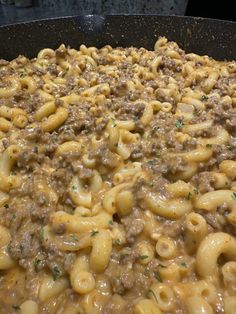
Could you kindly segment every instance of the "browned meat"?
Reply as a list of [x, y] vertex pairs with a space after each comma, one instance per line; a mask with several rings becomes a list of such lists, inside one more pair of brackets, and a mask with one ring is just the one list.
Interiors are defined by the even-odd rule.
[[138, 145], [132, 150], [130, 158], [133, 160], [135, 160], [139, 159], [143, 157], [142, 146], [140, 145]]
[[84, 167], [80, 167], [78, 173], [79, 178], [83, 180], [85, 179], [89, 179], [93, 177], [94, 175], [93, 169], [92, 171], [91, 169]]
[[232, 145], [230, 142], [228, 145], [215, 145], [213, 146], [214, 156], [219, 164], [221, 162], [224, 160], [231, 159], [229, 160], [234, 160], [236, 157], [236, 146], [232, 141]]
[[126, 239], [128, 243], [132, 243], [134, 242], [136, 237], [143, 231], [144, 226], [144, 222], [142, 218], [141, 217], [139, 210], [134, 210], [134, 212], [130, 215], [122, 219], [121, 220], [126, 232]]
[[235, 76], [229, 77], [225, 77], [223, 76], [219, 78], [215, 86], [215, 88], [219, 90], [221, 95], [223, 96], [226, 95], [230, 95], [231, 97], [232, 89], [230, 87], [230, 85], [232, 85], [236, 83], [236, 79]]
[[193, 182], [195, 186], [197, 186], [200, 192], [200, 193], [204, 193], [215, 190], [214, 189], [213, 184], [215, 180], [211, 172], [202, 172], [192, 178], [192, 182]]
[[108, 118], [103, 118], [101, 122], [96, 126], [96, 132], [99, 134], [101, 134], [104, 130], [108, 122]]
[[131, 289], [133, 286], [135, 282], [135, 276], [133, 271], [132, 270], [128, 270], [122, 274], [120, 278], [120, 281], [124, 288], [125, 289]]
[[107, 147], [103, 145], [102, 145], [96, 150], [98, 151], [94, 151], [89, 154], [89, 158], [95, 158], [97, 161], [99, 163], [110, 168], [114, 168], [118, 165], [120, 158], [116, 153], [114, 153], [107, 149]]
[[37, 142], [41, 139], [43, 135], [43, 130], [39, 127], [35, 127], [37, 128], [30, 128], [26, 130], [25, 131], [24, 137], [28, 140]]
[[19, 259], [34, 257], [37, 253], [39, 249], [40, 245], [38, 238], [34, 233], [31, 233], [27, 231], [22, 234], [18, 234], [18, 241], [14, 240], [10, 243], [9, 248], [8, 250], [11, 257], [18, 260]]
[[50, 64], [47, 69], [48, 72], [53, 75], [57, 76], [59, 72], [59, 71], [56, 64]]
[[140, 118], [142, 114], [145, 107], [144, 103], [140, 102], [141, 103], [135, 103], [135, 105], [132, 104], [126, 101], [121, 99], [121, 101], [112, 103], [111, 106], [110, 110], [114, 112], [117, 118], [118, 116], [120, 120], [125, 120], [132, 119], [136, 118], [136, 119]]

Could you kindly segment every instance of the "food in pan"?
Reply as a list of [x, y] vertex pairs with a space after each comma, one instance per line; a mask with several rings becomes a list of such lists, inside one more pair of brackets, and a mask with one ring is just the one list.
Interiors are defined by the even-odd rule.
[[218, 62], [209, 57], [185, 52], [176, 44], [160, 36], [151, 52], [143, 48], [113, 48], [108, 45], [100, 49], [83, 45], [77, 50], [62, 45], [56, 50], [42, 49], [32, 61], [21, 55], [10, 62], [0, 60], [0, 239], [0, 313], [41, 314], [100, 314], [219, 313], [236, 314], [236, 62]]

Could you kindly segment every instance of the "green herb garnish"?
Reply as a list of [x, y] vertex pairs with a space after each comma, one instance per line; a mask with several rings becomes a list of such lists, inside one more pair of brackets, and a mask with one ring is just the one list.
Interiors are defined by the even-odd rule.
[[204, 95], [201, 97], [201, 101], [203, 101], [208, 100], [208, 96]]
[[233, 200], [236, 200], [236, 192], [233, 192], [232, 196], [231, 196]]
[[44, 230], [42, 227], [40, 230], [39, 237], [42, 242], [44, 239]]
[[117, 126], [116, 121], [114, 118], [111, 118], [112, 122], [112, 127], [116, 127]]
[[190, 191], [187, 196], [187, 200], [190, 200], [192, 196], [192, 193]]
[[39, 272], [39, 265], [41, 261], [40, 259], [36, 258], [34, 260], [34, 266], [35, 272]]
[[92, 237], [99, 233], [99, 231], [92, 230], [91, 235]]
[[[73, 215], [74, 215], [74, 208], [70, 207], [67, 207], [66, 210], [67, 213]], [[83, 215], [82, 214], [82, 216], [83, 216]]]
[[21, 254], [21, 256], [24, 252], [24, 245], [22, 244], [20, 244], [19, 247]]
[[61, 275], [61, 273], [58, 267], [56, 266], [54, 266], [52, 270], [53, 280], [56, 281]]
[[139, 259], [143, 260], [149, 257], [146, 255], [142, 255], [138, 257], [140, 258]]
[[156, 279], [160, 282], [162, 282], [162, 279], [159, 272], [157, 271], [153, 273], [155, 274], [154, 275]]
[[11, 250], [11, 241], [7, 246], [7, 250], [10, 254]]
[[232, 145], [227, 145], [226, 148], [231, 151], [236, 147]]
[[155, 159], [147, 161], [147, 164], [151, 166], [156, 164], [156, 160]]
[[175, 124], [176, 128], [178, 129], [182, 128], [183, 124], [183, 121], [179, 120], [177, 120]]
[[79, 240], [77, 235], [75, 234], [71, 234], [70, 236], [71, 240], [78, 242], [77, 241]]
[[197, 115], [199, 111], [198, 111], [196, 107], [194, 107], [194, 109], [193, 114], [196, 115]]
[[107, 179], [107, 175], [103, 174], [101, 176], [103, 181], [106, 181]]

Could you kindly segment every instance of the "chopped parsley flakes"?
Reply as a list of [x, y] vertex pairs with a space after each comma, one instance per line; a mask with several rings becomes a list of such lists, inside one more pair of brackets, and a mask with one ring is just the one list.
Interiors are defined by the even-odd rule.
[[76, 242], [79, 240], [77, 235], [75, 234], [71, 234], [70, 237], [70, 239]]
[[147, 256], [149, 255], [142, 255], [138, 257], [140, 258], [139, 259], [143, 260], [149, 257]]
[[39, 265], [41, 262], [41, 260], [37, 258], [35, 258], [34, 261], [34, 266], [35, 272], [39, 272]]
[[232, 197], [233, 200], [236, 200], [236, 192], [233, 192], [231, 197]]
[[44, 239], [44, 230], [42, 227], [40, 230], [39, 237], [42, 242]]
[[92, 229], [91, 234], [92, 237], [99, 233], [99, 231], [93, 230]]
[[162, 279], [160, 274], [157, 270], [154, 274], [156, 279], [160, 282], [162, 282]]
[[177, 129], [181, 129], [183, 126], [183, 121], [179, 120], [177, 120], [175, 124], [175, 126]]
[[203, 101], [208, 100], [208, 96], [204, 95], [201, 97], [201, 101]]
[[121, 245], [122, 243], [121, 239], [116, 239], [115, 242], [116, 245]]
[[24, 252], [24, 245], [22, 244], [20, 244], [19, 247], [21, 254], [21, 256]]
[[54, 266], [52, 270], [53, 280], [56, 281], [59, 277], [60, 279], [61, 273], [58, 267], [56, 266]]
[[190, 191], [187, 196], [187, 200], [190, 200], [192, 196], [192, 193]]

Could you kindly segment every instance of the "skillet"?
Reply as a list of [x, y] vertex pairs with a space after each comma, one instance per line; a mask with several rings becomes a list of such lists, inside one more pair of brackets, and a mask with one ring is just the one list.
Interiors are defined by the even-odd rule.
[[114, 46], [129, 46], [144, 47], [148, 49], [152, 49], [156, 39], [160, 36], [165, 36], [170, 40], [176, 41], [180, 46], [188, 52], [194, 52], [200, 54], [207, 54], [219, 60], [231, 60], [236, 59], [236, 22], [231, 22], [211, 19], [176, 16], [140, 15], [109, 15], [105, 16], [95, 15], [87, 15], [83, 16], [78, 16], [48, 19], [2, 26], [0, 28], [0, 58], [4, 58], [10, 60], [21, 54], [31, 58], [35, 56], [40, 49], [48, 47], [56, 49], [61, 43], [69, 45], [74, 48], [78, 48], [83, 43], [86, 45], [100, 47], [107, 44]]
[[208, 54], [217, 59], [235, 59], [236, 53], [236, 24], [229, 22], [185, 17], [143, 16], [84, 16], [82, 17], [72, 17], [46, 20], [6, 26], [0, 28], [0, 58], [12, 59], [18, 55], [23, 54], [29, 57], [35, 56], [39, 50], [45, 47], [57, 48], [61, 42], [76, 48], [82, 43], [88, 45], [101, 46], [107, 44], [114, 46], [143, 46], [151, 50], [155, 41], [158, 36], [163, 35], [179, 43], [179, 45], [187, 51], [192, 51], [201, 54]]

